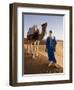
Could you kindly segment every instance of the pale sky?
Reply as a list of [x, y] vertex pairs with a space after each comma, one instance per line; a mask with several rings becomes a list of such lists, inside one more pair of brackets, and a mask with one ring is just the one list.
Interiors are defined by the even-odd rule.
[[57, 40], [63, 40], [63, 17], [65, 16], [57, 15], [42, 15], [28, 14], [24, 14], [24, 38], [26, 38], [27, 33], [29, 29], [29, 27], [32, 27], [33, 25], [37, 25], [41, 33], [41, 24], [45, 23], [46, 21], [48, 24], [46, 30], [46, 36], [45, 34], [44, 39], [46, 39], [49, 33], [49, 30], [52, 30], [54, 33]]

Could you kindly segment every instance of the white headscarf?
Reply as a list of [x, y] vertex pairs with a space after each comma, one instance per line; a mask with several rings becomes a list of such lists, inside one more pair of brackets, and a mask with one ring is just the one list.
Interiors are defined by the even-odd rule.
[[54, 39], [54, 33], [52, 33], [50, 37], [53, 39]]

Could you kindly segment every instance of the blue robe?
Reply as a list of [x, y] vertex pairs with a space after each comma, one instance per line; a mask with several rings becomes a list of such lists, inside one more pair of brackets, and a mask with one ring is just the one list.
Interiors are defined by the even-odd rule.
[[46, 46], [48, 54], [48, 57], [49, 61], [53, 61], [51, 62], [56, 63], [56, 61], [55, 54], [54, 54], [57, 42], [56, 41], [55, 36], [53, 39], [49, 37], [48, 37], [46, 41]]

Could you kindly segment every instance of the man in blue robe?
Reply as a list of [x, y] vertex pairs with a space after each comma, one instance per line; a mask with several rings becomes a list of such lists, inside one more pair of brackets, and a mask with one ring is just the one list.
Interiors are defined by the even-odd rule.
[[46, 47], [48, 54], [48, 60], [49, 60], [51, 64], [56, 64], [56, 60], [55, 55], [57, 40], [56, 42], [55, 36], [53, 36], [53, 33], [51, 29], [49, 32], [49, 36], [47, 38], [46, 43]]

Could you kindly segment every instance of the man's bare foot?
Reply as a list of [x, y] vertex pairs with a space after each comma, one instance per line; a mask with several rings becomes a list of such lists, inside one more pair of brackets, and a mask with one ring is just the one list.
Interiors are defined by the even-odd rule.
[[51, 60], [50, 63], [49, 62], [48, 67], [50, 67], [53, 63]]

